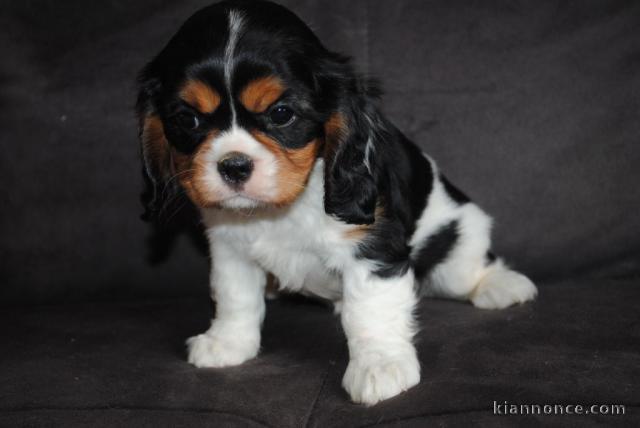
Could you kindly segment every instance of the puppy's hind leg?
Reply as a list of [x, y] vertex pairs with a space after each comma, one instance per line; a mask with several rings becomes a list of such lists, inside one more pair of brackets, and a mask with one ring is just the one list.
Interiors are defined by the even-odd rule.
[[500, 309], [508, 307], [515, 304], [521, 304], [534, 299], [537, 294], [537, 289], [530, 279], [524, 275], [516, 271], [510, 269], [499, 259], [495, 259], [490, 265], [486, 267], [481, 278], [476, 284], [469, 297], [474, 306], [484, 309]]
[[525, 276], [507, 267], [501, 259], [490, 256], [490, 238], [491, 220], [479, 207], [470, 203], [461, 208], [457, 226], [458, 239], [444, 261], [435, 267], [428, 277], [423, 289], [426, 296], [451, 298], [471, 301], [474, 306], [484, 309], [499, 309], [533, 300], [537, 294], [536, 286]]

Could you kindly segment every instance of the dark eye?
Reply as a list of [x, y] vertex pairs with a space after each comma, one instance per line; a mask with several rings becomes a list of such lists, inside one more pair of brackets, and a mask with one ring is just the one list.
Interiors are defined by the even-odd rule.
[[198, 128], [200, 124], [198, 117], [191, 113], [187, 112], [183, 112], [178, 114], [175, 118], [177, 125], [183, 129], [190, 130], [194, 130]]
[[269, 117], [272, 123], [278, 126], [285, 126], [291, 124], [295, 118], [294, 113], [289, 107], [280, 105], [282, 106], [277, 106], [272, 109], [269, 113]]

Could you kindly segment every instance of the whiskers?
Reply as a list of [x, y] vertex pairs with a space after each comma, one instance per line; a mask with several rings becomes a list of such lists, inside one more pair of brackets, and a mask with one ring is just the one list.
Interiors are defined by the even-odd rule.
[[[287, 207], [307, 189], [307, 180], [298, 180], [292, 179], [282, 176], [271, 177], [276, 188], [265, 188], [264, 194], [254, 197], [240, 193], [233, 197], [246, 199], [244, 205], [242, 200], [235, 201], [228, 199], [217, 202], [215, 206], [232, 211], [244, 218], [258, 217], [263, 214], [276, 215], [282, 209]], [[168, 225], [189, 202], [186, 190], [180, 183], [182, 177], [196, 172], [197, 168], [191, 168], [175, 173], [167, 179], [161, 192], [161, 205], [158, 210], [157, 218], [164, 225]]]
[[177, 184], [176, 182], [179, 177], [186, 174], [191, 173], [196, 171], [196, 169], [192, 168], [191, 169], [187, 169], [179, 172], [170, 177], [169, 178], [164, 185], [162, 197], [164, 198], [166, 195], [166, 193], [170, 186], [174, 186]]
[[[178, 178], [183, 175], [194, 172], [196, 169], [189, 169], [179, 172], [170, 177], [169, 178], [164, 185], [161, 196], [162, 204], [158, 212], [158, 219], [161, 219], [163, 224], [166, 225], [182, 210], [187, 203], [187, 199], [185, 196], [185, 191], [183, 187], [179, 185]], [[174, 203], [180, 199], [182, 199], [181, 203], [178, 204]]]

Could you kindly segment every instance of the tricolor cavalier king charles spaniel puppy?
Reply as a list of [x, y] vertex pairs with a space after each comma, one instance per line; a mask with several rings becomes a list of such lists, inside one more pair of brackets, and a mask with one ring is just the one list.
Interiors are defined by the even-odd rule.
[[237, 365], [256, 357], [260, 348], [261, 324], [265, 315], [265, 287], [268, 271], [278, 278], [281, 289], [308, 294], [334, 302], [348, 341], [350, 360], [342, 382], [353, 401], [370, 405], [396, 395], [420, 382], [420, 366], [412, 340], [417, 328], [414, 312], [418, 298], [430, 295], [470, 301], [479, 308], [497, 309], [534, 299], [537, 289], [527, 277], [510, 269], [490, 251], [491, 218], [442, 175], [435, 162], [386, 119], [375, 103], [378, 93], [373, 83], [355, 72], [349, 59], [326, 49], [310, 29], [293, 12], [271, 2], [231, 0], [215, 4], [196, 12], [140, 74], [137, 108], [144, 165], [151, 191], [146, 208], [153, 217], [162, 207], [166, 196], [182, 189], [199, 210], [206, 229], [212, 259], [211, 288], [217, 312], [209, 330], [188, 340], [188, 361], [197, 367], [223, 367]]

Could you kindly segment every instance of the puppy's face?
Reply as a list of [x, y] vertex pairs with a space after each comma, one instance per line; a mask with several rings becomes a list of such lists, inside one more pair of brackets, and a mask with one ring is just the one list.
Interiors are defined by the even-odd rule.
[[[331, 90], [323, 86], [318, 71], [321, 67], [313, 61], [328, 54], [307, 27], [294, 15], [285, 9], [269, 3], [244, 4], [237, 9], [232, 2], [218, 4], [200, 11], [190, 18], [157, 57], [143, 70], [138, 107], [141, 123], [141, 136], [146, 166], [155, 181], [178, 182], [197, 206], [246, 209], [262, 206], [281, 206], [291, 203], [302, 191], [324, 140], [324, 126], [330, 115], [329, 99]], [[269, 19], [258, 18], [272, 15]]]
[[[176, 87], [170, 101], [157, 119], [148, 118], [145, 127], [161, 127], [170, 148], [173, 173], [193, 201], [201, 207], [216, 206], [231, 208], [249, 208], [264, 204], [282, 205], [293, 201], [303, 188], [316, 157], [320, 139], [318, 123], [307, 114], [308, 105], [301, 90], [292, 90], [293, 80], [273, 70], [258, 71], [253, 64], [244, 64], [250, 76], [243, 80], [235, 79], [237, 89], [228, 90], [223, 86], [214, 84], [215, 79], [207, 79], [207, 74], [222, 73], [213, 66], [209, 66], [199, 73], [188, 76]], [[151, 132], [161, 135], [158, 129]]]

